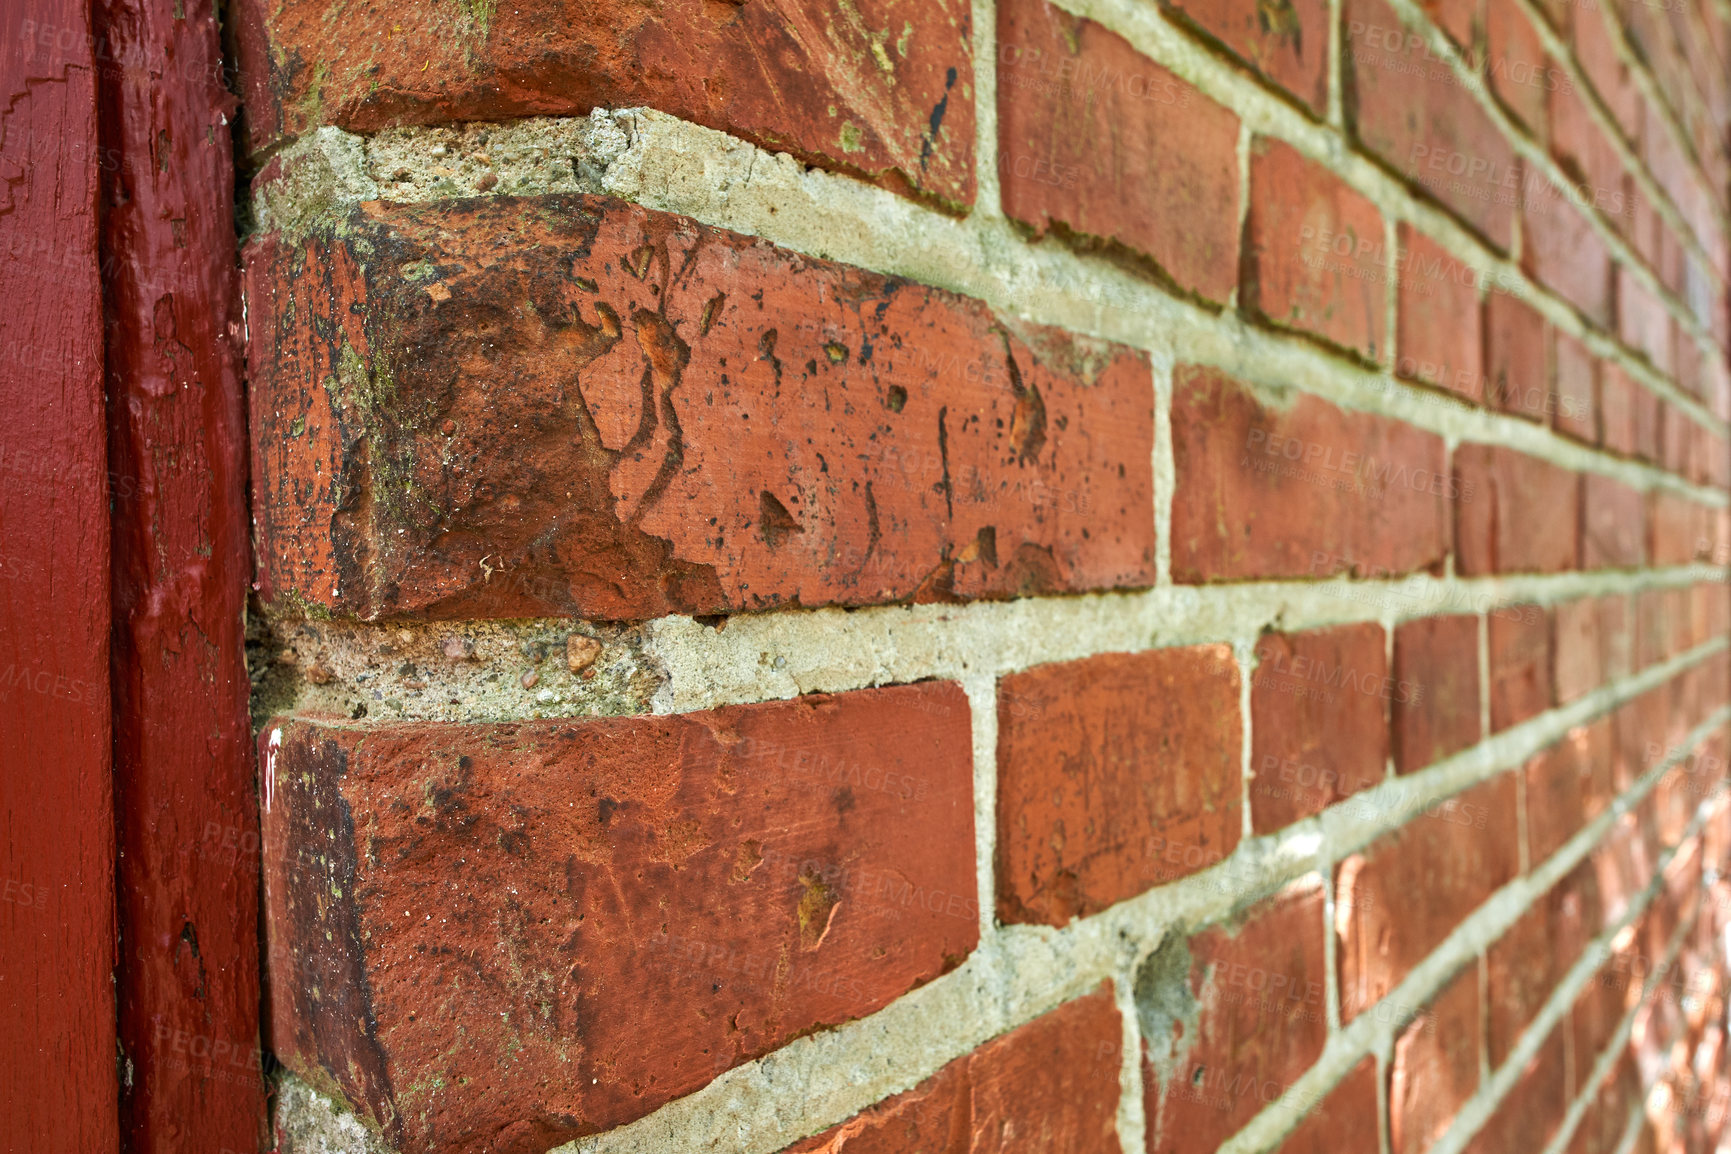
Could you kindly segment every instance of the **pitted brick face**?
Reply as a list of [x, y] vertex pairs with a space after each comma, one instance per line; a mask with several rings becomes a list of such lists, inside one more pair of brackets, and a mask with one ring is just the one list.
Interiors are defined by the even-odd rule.
[[338, 1086], [404, 1150], [540, 1152], [568, 1138], [622, 1124], [806, 1033], [868, 1014], [960, 964], [978, 941], [968, 703], [954, 683], [930, 683], [667, 717], [489, 725], [288, 723], [266, 728], [264, 842], [274, 1046], [289, 1068]]
[[972, 203], [975, 136], [971, 12], [963, 0], [867, 0], [843, 6], [788, 0], [736, 4], [706, 0], [660, 0], [636, 5], [615, 0], [522, 0], [509, 4], [447, 4], [436, 0], [342, 8], [339, 25], [327, 0], [245, 1], [236, 12], [237, 48], [253, 149], [263, 150], [325, 124], [368, 133], [394, 126], [585, 114], [595, 107], [648, 106], [794, 154], [821, 166], [858, 173], [956, 208]]
[[1049, 330], [1003, 322], [969, 299], [819, 260], [607, 198], [549, 196], [358, 208], [340, 232], [293, 247], [272, 240], [251, 250], [251, 298], [262, 317], [253, 343], [255, 492], [266, 591], [357, 616], [503, 617], [568, 613], [615, 619], [805, 606], [1000, 597], [1153, 584], [1152, 387], [1145, 355]]

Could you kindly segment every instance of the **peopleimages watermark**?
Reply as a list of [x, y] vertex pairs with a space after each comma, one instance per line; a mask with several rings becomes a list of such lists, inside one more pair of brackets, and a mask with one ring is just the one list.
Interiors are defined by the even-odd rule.
[[1247, 433], [1240, 466], [1357, 493], [1378, 500], [1391, 489], [1400, 489], [1469, 502], [1475, 490], [1471, 482], [1462, 482], [1451, 472], [1421, 468], [1320, 442], [1274, 432], [1254, 425]]
[[1307, 697], [1316, 697], [1326, 702], [1334, 701], [1332, 690], [1374, 697], [1403, 704], [1416, 704], [1424, 698], [1422, 685], [1375, 672], [1364, 672], [1340, 663], [1332, 663], [1301, 655], [1289, 655], [1272, 642], [1265, 642], [1256, 648], [1258, 663], [1251, 685]]
[[1001, 42], [998, 48], [999, 84], [1051, 93], [1090, 94], [1105, 91], [1119, 93], [1128, 98], [1175, 107], [1188, 106], [1192, 99], [1192, 90], [1174, 76], [1163, 73], [1128, 72], [1077, 55], [1055, 54], [1009, 42]]
[[[1447, 60], [1432, 53], [1425, 38], [1402, 27], [1388, 27], [1360, 20], [1348, 21], [1348, 35], [1353, 63], [1380, 64], [1384, 69], [1453, 85], [1464, 83]], [[1536, 63], [1500, 55], [1482, 62], [1472, 48], [1462, 50], [1463, 62], [1471, 75], [1483, 70], [1489, 78], [1518, 86], [1568, 94], [1575, 90], [1566, 71], [1552, 66], [1548, 60]], [[1376, 53], [1384, 53], [1404, 59], [1385, 59]]]

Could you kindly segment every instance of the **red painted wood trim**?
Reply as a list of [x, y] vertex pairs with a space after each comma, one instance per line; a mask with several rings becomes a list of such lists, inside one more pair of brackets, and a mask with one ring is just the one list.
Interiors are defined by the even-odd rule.
[[212, 0], [97, 0], [94, 6], [104, 194], [103, 238], [113, 536], [116, 831], [119, 843], [119, 1036], [128, 1064], [120, 1101], [124, 1149], [130, 1152], [255, 1151], [264, 1132], [265, 1089], [259, 1049], [258, 834], [244, 651], [245, 595], [250, 578], [233, 201], [234, 169], [229, 127], [236, 105], [224, 84], [218, 23]]
[[0, 1128], [10, 1149], [40, 1154], [86, 1154], [116, 1149], [117, 1136], [113, 966], [114, 853], [110, 771], [109, 654], [109, 555], [97, 237], [97, 125], [87, 6], [72, 0], [26, 0], [6, 8], [0, 84]]

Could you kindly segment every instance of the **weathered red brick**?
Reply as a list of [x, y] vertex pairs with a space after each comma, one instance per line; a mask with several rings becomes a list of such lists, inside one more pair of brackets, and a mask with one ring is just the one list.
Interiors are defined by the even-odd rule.
[[1455, 506], [1457, 572], [1469, 576], [1516, 572], [1560, 572], [1576, 567], [1578, 552], [1578, 474], [1502, 446], [1463, 443], [1453, 454], [1458, 496]]
[[1518, 1080], [1465, 1148], [1471, 1154], [1509, 1154], [1514, 1151], [1542, 1150], [1560, 1125], [1567, 1106], [1564, 1095], [1566, 1062], [1562, 1027], [1558, 1026], [1548, 1037], [1524, 1068]]
[[978, 941], [970, 728], [966, 698], [954, 683], [935, 682], [673, 716], [467, 724], [273, 722], [263, 731], [264, 867], [274, 1051], [290, 1068], [337, 1088], [403, 1150], [533, 1150], [631, 1120], [796, 1037], [873, 1011], [957, 965]]
[[1588, 444], [1597, 442], [1597, 361], [1578, 339], [1556, 330], [1554, 347], [1556, 408], [1553, 417], [1553, 428]]
[[1478, 617], [1467, 615], [1425, 617], [1400, 624], [1394, 632], [1393, 671], [1397, 683], [1418, 689], [1391, 703], [1391, 730], [1395, 767], [1401, 774], [1420, 769], [1476, 743], [1480, 738], [1480, 684], [1478, 654]]
[[1461, 48], [1470, 49], [1474, 43], [1474, 29], [1478, 21], [1481, 5], [1478, 0], [1421, 0], [1420, 6], [1431, 20]]
[[1475, 401], [1483, 399], [1485, 374], [1481, 345], [1481, 310], [1475, 272], [1404, 221], [1399, 226], [1401, 250], [1398, 278], [1396, 371], [1404, 377], [1449, 390]]
[[1632, 140], [1638, 139], [1642, 117], [1642, 99], [1610, 31], [1614, 15], [1609, 5], [1578, 6], [1571, 31], [1575, 57], [1599, 97], [1611, 111], [1626, 138]]
[[1551, 152], [1585, 201], [1596, 212], [1613, 215], [1623, 207], [1624, 171], [1620, 155], [1589, 109], [1588, 98], [1571, 84], [1559, 84], [1549, 89], [1548, 96]]
[[1569, 704], [1605, 683], [1605, 655], [1600, 633], [1600, 608], [1595, 598], [1582, 598], [1556, 605], [1553, 611], [1553, 679], [1558, 705]]
[[1266, 80], [1280, 88], [1318, 117], [1326, 113], [1329, 24], [1328, 6], [1320, 0], [1291, 0], [1274, 13], [1250, 0], [1167, 0], [1167, 10], [1219, 43]]
[[1476, 963], [1455, 977], [1425, 1010], [1396, 1036], [1388, 1095], [1390, 1146], [1394, 1154], [1423, 1154], [1451, 1125], [1457, 1112], [1477, 1089], [1482, 1028], [1480, 1019], [1479, 972]]
[[1587, 725], [1574, 728], [1560, 742], [1530, 759], [1525, 767], [1527, 835], [1531, 860], [1536, 863], [1546, 860], [1569, 839], [1609, 805], [1616, 792], [1613, 770], [1614, 734], [1610, 717], [1603, 717]]
[[[1144, 1023], [1153, 1030], [1144, 1036], [1144, 1092], [1149, 1154], [1212, 1150], [1285, 1092], [1319, 1057], [1327, 1038], [1324, 890], [1313, 883], [1301, 884], [1254, 906], [1230, 924], [1211, 928], [1159, 951], [1138, 976], [1137, 995]], [[1174, 1005], [1186, 1008], [1182, 1016], [1172, 1014]]]
[[1150, 259], [1180, 287], [1223, 304], [1237, 283], [1239, 205], [1238, 118], [1095, 22], [1077, 17], [1042, 0], [1007, 0], [997, 8], [999, 167], [1003, 211], [1042, 234], [1055, 228], [1078, 237], [1118, 244]]
[[[1616, 1154], [1621, 1149], [1632, 1109], [1639, 1093], [1639, 1079], [1635, 1073], [1632, 1059], [1625, 1055], [1608, 1078], [1599, 1087], [1579, 1124], [1566, 1154]], [[1582, 1070], [1585, 1059], [1577, 1043], [1575, 1063], [1577, 1070]]]
[[[1379, 1002], [1475, 908], [1519, 871], [1515, 773], [1506, 773], [1449, 798], [1411, 798], [1416, 810], [1413, 820], [1342, 862], [1337, 871], [1336, 921], [1342, 1021], [1349, 1020]], [[1414, 902], [1414, 894], [1424, 894], [1423, 902]]]
[[1550, 327], [1536, 310], [1511, 294], [1492, 291], [1484, 302], [1485, 368], [1487, 380], [1486, 405], [1545, 423], [1556, 408], [1551, 392]]
[[1541, 897], [1486, 951], [1487, 981], [1487, 1046], [1491, 1068], [1501, 1067], [1521, 1035], [1598, 932], [1602, 916], [1595, 877], [1589, 864], [1584, 862]]
[[1119, 1100], [1123, 1024], [1108, 981], [1100, 990], [1065, 1004], [951, 1062], [916, 1087], [876, 1105], [824, 1133], [786, 1148], [785, 1154], [1002, 1154], [1029, 1149], [1074, 1151], [1078, 1154], [1120, 1154], [1115, 1124]]
[[1251, 681], [1252, 783], [1249, 799], [1254, 833], [1271, 833], [1384, 779], [1388, 744], [1387, 703], [1408, 700], [1423, 690], [1388, 677], [1384, 630], [1369, 623], [1292, 634], [1266, 633], [1257, 644], [1258, 665]]
[[1546, 94], [1548, 89], [1569, 86], [1568, 78], [1547, 56], [1537, 30], [1518, 6], [1502, 3], [1489, 3], [1486, 7], [1486, 69], [1491, 90], [1504, 107], [1532, 134], [1542, 140], [1546, 134]]
[[1587, 570], [1606, 568], [1638, 569], [1644, 564], [1646, 553], [1646, 504], [1640, 492], [1609, 476], [1584, 472], [1581, 476], [1581, 505], [1580, 568]]
[[1490, 715], [1492, 732], [1498, 732], [1547, 710], [1555, 703], [1552, 676], [1551, 625], [1548, 612], [1536, 606], [1512, 606], [1490, 614], [1487, 623], [1488, 664], [1490, 679]]
[[997, 904], [1000, 921], [1060, 925], [1212, 864], [1236, 847], [1241, 830], [1241, 766], [1240, 675], [1229, 646], [1211, 645], [1096, 657], [1046, 665], [999, 680]]
[[1390, 263], [1381, 216], [1375, 207], [1323, 166], [1311, 161], [1283, 142], [1259, 136], [1251, 144], [1250, 200], [1241, 302], [1251, 312], [1277, 325], [1306, 332], [1376, 362], [1386, 358], [1386, 280]]
[[1603, 366], [1600, 391], [1602, 443], [1608, 450], [1655, 461], [1658, 455], [1658, 399], [1615, 364], [1606, 361]]
[[1307, 1110], [1297, 1126], [1275, 1150], [1274, 1154], [1376, 1154], [1379, 1148], [1376, 1064], [1373, 1056], [1359, 1063], [1312, 1109]]
[[1597, 326], [1609, 325], [1611, 310], [1610, 253], [1601, 237], [1560, 189], [1546, 181], [1532, 180], [1522, 187], [1521, 203], [1523, 239], [1521, 262], [1524, 271], [1564, 298]]
[[1349, 116], [1355, 135], [1363, 145], [1462, 218], [1499, 249], [1508, 249], [1512, 233], [1513, 197], [1498, 194], [1519, 186], [1518, 165], [1512, 148], [1474, 96], [1428, 54], [1416, 37], [1409, 37], [1397, 14], [1382, 0], [1349, 0], [1345, 9], [1347, 53], [1351, 64], [1345, 75]]
[[457, 9], [429, 0], [346, 9], [338, 26], [321, 0], [245, 1], [235, 15], [239, 71], [252, 147], [258, 151], [327, 123], [364, 134], [399, 124], [502, 120], [535, 115], [581, 116], [596, 107], [650, 106], [830, 168], [856, 172], [960, 206], [972, 201], [974, 125], [970, 10], [958, 0], [919, 4], [896, 0], [865, 0], [848, 20], [801, 0], [726, 6], [683, 0], [650, 6], [600, 0], [575, 13], [557, 0], [527, 0], [509, 5]]
[[1703, 515], [1705, 509], [1681, 494], [1666, 489], [1653, 489], [1648, 495], [1648, 545], [1652, 564], [1656, 566], [1683, 565], [1699, 559], [1701, 539], [1711, 534], [1704, 527], [1707, 520]]
[[1670, 315], [1665, 306], [1626, 266], [1619, 265], [1616, 274], [1618, 337], [1630, 348], [1643, 354], [1662, 373], [1671, 374]]
[[1385, 417], [1343, 410], [1310, 395], [1247, 385], [1211, 368], [1181, 365], [1175, 370], [1171, 422], [1177, 485], [1171, 513], [1171, 568], [1174, 581], [1189, 583], [1264, 577], [1329, 576], [1343, 571], [1388, 574], [1440, 569], [1448, 548], [1446, 500], [1453, 490], [1442, 440], [1434, 434]]
[[499, 197], [355, 210], [341, 233], [295, 246], [269, 241], [251, 250], [252, 423], [261, 578], [266, 595], [359, 616], [507, 617], [564, 614], [613, 619], [768, 608], [991, 596], [1153, 583], [1152, 386], [1143, 355], [998, 320], [975, 301], [820, 260], [607, 198], [553, 196], [528, 200]]

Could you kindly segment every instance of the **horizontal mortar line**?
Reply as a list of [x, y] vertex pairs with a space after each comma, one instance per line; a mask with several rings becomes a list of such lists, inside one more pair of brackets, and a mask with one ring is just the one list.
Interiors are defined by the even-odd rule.
[[[1574, 183], [1550, 155], [1519, 130], [1505, 110], [1495, 101], [1483, 80], [1465, 65], [1456, 46], [1428, 18], [1413, 0], [1386, 0], [1397, 12], [1410, 30], [1423, 34], [1433, 55], [1444, 61], [1497, 127], [1498, 131], [1524, 161], [1537, 165], [1547, 178], [1564, 190], [1572, 202], [1576, 202]], [[1671, 315], [1688, 329], [1697, 342], [1713, 347], [1710, 332], [1687, 306], [1687, 302], [1676, 297], [1623, 237], [1596, 215], [1590, 205], [1576, 203], [1591, 227], [1604, 241], [1618, 263], [1626, 265], [1667, 308]]]
[[[1323, 163], [1347, 185], [1373, 202], [1386, 217], [1412, 224], [1456, 258], [1497, 286], [1511, 289], [1568, 334], [1581, 340], [1594, 355], [1613, 361], [1656, 394], [1686, 409], [1699, 423], [1716, 430], [1725, 427], [1700, 402], [1621, 344], [1615, 335], [1587, 324], [1564, 298], [1525, 273], [1517, 261], [1501, 255], [1451, 211], [1416, 194], [1404, 182], [1330, 126], [1313, 121], [1176, 28], [1152, 6], [1141, 6], [1134, 0], [1052, 0], [1056, 4], [1125, 38], [1143, 55], [1187, 81], [1212, 100], [1234, 112], [1257, 133], [1284, 141], [1311, 159]], [[1662, 287], [1658, 297], [1670, 313], [1679, 317], [1699, 343], [1703, 329]], [[1583, 209], [1584, 218], [1602, 235], [1611, 232], [1592, 212]], [[1562, 191], [1576, 204], [1573, 184], [1563, 182]], [[1613, 233], [1613, 254], [1627, 249]], [[1647, 271], [1636, 261], [1638, 275]]]
[[1617, 1146], [1615, 1154], [1633, 1154], [1639, 1142], [1646, 1118], [1643, 1101], [1638, 1101], [1630, 1105], [1628, 1118], [1625, 1124], [1624, 1133]]
[[[1727, 792], [1723, 781], [1708, 799], [1703, 799], [1680, 841], [1660, 854], [1653, 879], [1615, 927], [1597, 936], [1526, 1027], [1502, 1065], [1457, 1114], [1451, 1128], [1431, 1149], [1441, 1154], [1454, 1154], [1465, 1147], [1518, 1083], [1527, 1063], [1536, 1055], [1603, 963], [1612, 956], [1612, 944], [1617, 934], [1637, 920], [1664, 890], [1664, 872], [1682, 847], [1702, 829], [1708, 807]], [[1662, 959], [1666, 974], [1692, 931], [1697, 917], [1691, 916], [1675, 931]], [[1635, 1009], [1619, 1025], [1618, 1039], [1622, 1039], [1638, 1013], [1663, 980], [1656, 974], [1648, 976]], [[1554, 1139], [1545, 1152], [1551, 1154], [1567, 1145]], [[1600, 1057], [1610, 1057], [1614, 1066], [1615, 1048]], [[1573, 1113], [1565, 1113], [1565, 1124]], [[1600, 1072], [1595, 1065], [1595, 1080]]]
[[[1611, 142], [1626, 172], [1635, 177], [1672, 230], [1703, 260], [1716, 281], [1718, 277], [1711, 255], [1667, 189], [1660, 185], [1634, 148], [1623, 136], [1622, 129], [1597, 88], [1578, 61], [1571, 45], [1552, 29], [1534, 0], [1518, 0], [1520, 10], [1536, 30], [1550, 57], [1561, 65], [1577, 89], [1589, 95], [1583, 101], [1598, 128]], [[1678, 143], [1704, 187], [1711, 193], [1711, 185], [1695, 154], [1692, 142], [1677, 138]], [[1727, 222], [1718, 204], [1709, 196], [1709, 206], [1722, 230]], [[1667, 129], [1675, 137], [1679, 129], [1667, 119]]]
[[[1591, 1107], [1599, 1091], [1619, 1064], [1636, 1019], [1657, 992], [1687, 937], [1697, 924], [1706, 900], [1704, 895], [1695, 914], [1680, 927], [1674, 944], [1668, 947], [1663, 966], [1653, 967], [1644, 983], [1641, 995], [1620, 1020], [1609, 1044], [1595, 1059], [1593, 1068], [1566, 1114], [1562, 1124], [1543, 1154], [1563, 1154], [1585, 1114]], [[1612, 955], [1607, 943], [1599, 959], [1601, 963]], [[1642, 912], [1653, 900], [1649, 896], [1642, 903]], [[1654, 878], [1663, 885], [1663, 872]], [[1632, 916], [1625, 924], [1634, 924]]]
[[[975, 214], [960, 220], [871, 185], [766, 152], [747, 142], [652, 110], [621, 110], [631, 125], [632, 145], [602, 178], [599, 192], [771, 242], [791, 250], [933, 285], [981, 300], [1003, 313], [1142, 348], [1178, 361], [1211, 364], [1259, 385], [1297, 387], [1348, 408], [1391, 416], [1441, 435], [1508, 445], [1566, 467], [1605, 473], [1640, 488], [1665, 487], [1723, 504], [1726, 494], [1664, 470], [1574, 442], [1546, 426], [1399, 379], [1391, 367], [1367, 368], [1305, 336], [1252, 323], [1232, 311], [1217, 313], [1173, 294], [1096, 256], [1078, 254], [1056, 243], [1031, 244], [1005, 219]], [[1585, 328], [1581, 337], [1596, 354], [1619, 362], [1630, 375], [1646, 381], [1652, 373]], [[1697, 423], [1723, 437], [1731, 429], [1680, 392], [1684, 409]], [[425, 198], [397, 198], [379, 188], [380, 198], [395, 203], [425, 202]], [[719, 181], [717, 169], [730, 164], [734, 178]], [[515, 194], [531, 195], [538, 189], [526, 185]]]
[[[653, 702], [654, 713], [674, 713], [925, 679], [1012, 674], [1032, 667], [1100, 655], [1195, 644], [1232, 643], [1270, 626], [1287, 633], [1338, 625], [1482, 612], [1528, 604], [1550, 606], [1584, 597], [1626, 594], [1724, 580], [1727, 570], [1684, 567], [1660, 571], [1577, 573], [1471, 579], [1419, 576], [1383, 581], [1328, 581], [1209, 586], [1168, 586], [1140, 591], [942, 605], [796, 610], [731, 617], [720, 632], [682, 615], [647, 623], [648, 648], [668, 676]], [[786, 660], [782, 669], [762, 663], [765, 652]]]
[[[1634, 810], [1669, 770], [1731, 717], [1731, 708], [1722, 708], [1692, 731], [1688, 739], [1577, 833], [1546, 862], [1501, 887], [1464, 920], [1392, 990], [1331, 1036], [1320, 1059], [1289, 1087], [1284, 1097], [1297, 1102], [1318, 1102], [1353, 1068], [1382, 1044], [1391, 1044], [1413, 1016], [1429, 1003], [1467, 966], [1472, 964], [1561, 879], [1599, 845], [1621, 815]], [[1572, 1004], [1574, 993], [1597, 968], [1581, 960], [1566, 980], [1577, 985], [1560, 987], [1528, 1026], [1490, 1085], [1483, 1088], [1461, 1108], [1449, 1132], [1430, 1149], [1437, 1154], [1454, 1154], [1489, 1116], [1561, 1014]], [[1298, 1119], [1291, 1112], [1275, 1106], [1261, 1113], [1219, 1149], [1218, 1154], [1260, 1154], [1277, 1146]], [[1648, 890], [1662, 884], [1664, 868], [1677, 850], [1673, 846], [1661, 854]], [[1679, 844], [1686, 842], [1703, 820], [1700, 808]], [[1719, 797], [1726, 789], [1722, 782], [1712, 796]], [[1393, 1013], [1377, 1012], [1386, 1005]]]
[[[1664, 681], [1726, 646], [1721, 639], [1504, 732], [1431, 768], [1382, 784], [1279, 833], [1241, 841], [1231, 856], [1207, 870], [1145, 892], [1062, 928], [1010, 925], [985, 938], [961, 966], [862, 1019], [796, 1041], [765, 1057], [726, 1072], [707, 1086], [631, 1124], [560, 1148], [572, 1154], [633, 1154], [673, 1148], [730, 1150], [742, 1154], [773, 1154], [800, 1137], [820, 1132], [894, 1093], [905, 1091], [977, 1046], [1113, 979], [1121, 983], [1168, 932], [1220, 922], [1245, 905], [1271, 896], [1309, 874], [1327, 878], [1331, 863], [1402, 827], [1428, 804], [1512, 769], [1562, 738], [1570, 728]], [[1619, 814], [1632, 806], [1626, 793], [1606, 813]], [[876, 1077], [860, 1069], [862, 1055], [869, 1055]], [[1333, 1040], [1324, 1057], [1339, 1051]]]

